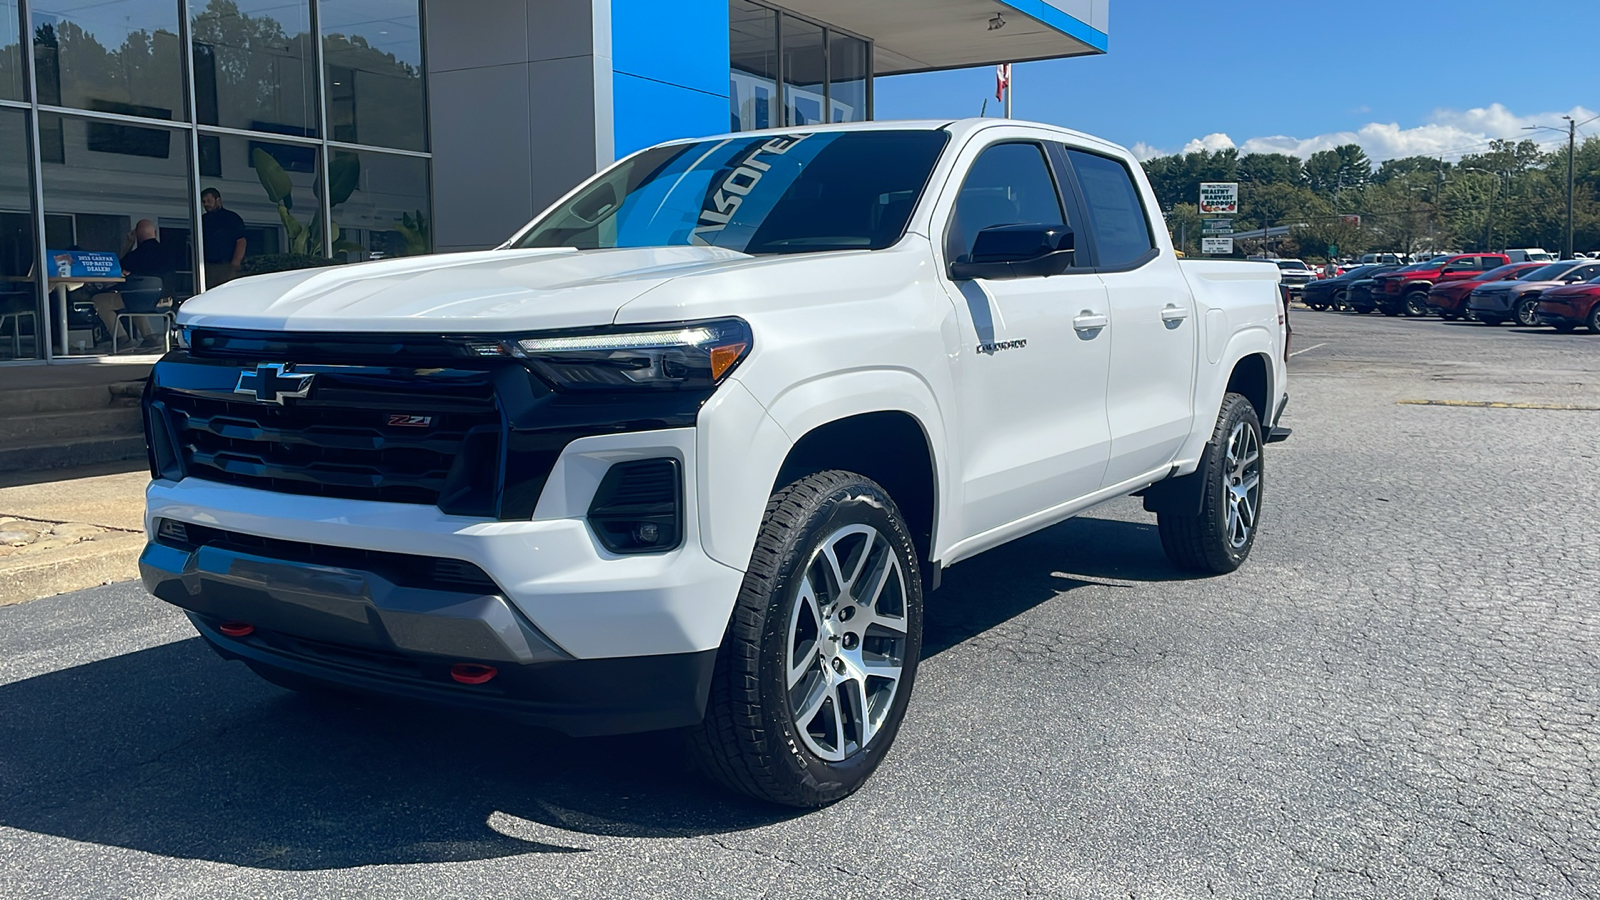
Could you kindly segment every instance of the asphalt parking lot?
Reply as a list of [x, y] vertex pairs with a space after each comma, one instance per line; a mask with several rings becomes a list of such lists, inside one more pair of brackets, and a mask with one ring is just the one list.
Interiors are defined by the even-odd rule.
[[803, 816], [725, 796], [689, 774], [668, 735], [581, 741], [484, 721], [375, 704], [353, 708], [318, 704], [272, 687], [210, 654], [181, 617], [130, 582], [0, 609], [0, 890], [2, 897], [922, 897], [1600, 897], [1600, 493], [1600, 336], [1297, 311], [1289, 442], [1269, 448], [1263, 530], [1247, 567], [1230, 577], [1189, 580], [1164, 562], [1151, 517], [1125, 500], [952, 568], [927, 609], [929, 654], [892, 758], [859, 795]]

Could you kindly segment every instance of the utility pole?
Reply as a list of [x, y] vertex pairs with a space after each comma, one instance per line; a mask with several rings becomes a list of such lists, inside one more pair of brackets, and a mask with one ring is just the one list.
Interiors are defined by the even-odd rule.
[[[1573, 259], [1573, 152], [1578, 144], [1578, 122], [1573, 122], [1573, 118], [1569, 114], [1566, 118], [1566, 248], [1562, 252], [1562, 259]], [[1012, 96], [1009, 92], [1006, 96]]]

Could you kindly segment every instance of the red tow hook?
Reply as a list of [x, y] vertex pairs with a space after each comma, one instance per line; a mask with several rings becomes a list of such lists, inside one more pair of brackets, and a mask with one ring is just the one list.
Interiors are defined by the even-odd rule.
[[247, 623], [235, 621], [223, 622], [218, 626], [218, 630], [224, 635], [235, 638], [241, 638], [252, 634], [255, 629], [253, 625]]
[[480, 685], [492, 680], [498, 673], [496, 667], [471, 663], [460, 663], [451, 665], [450, 674], [453, 680], [459, 683], [471, 685]]

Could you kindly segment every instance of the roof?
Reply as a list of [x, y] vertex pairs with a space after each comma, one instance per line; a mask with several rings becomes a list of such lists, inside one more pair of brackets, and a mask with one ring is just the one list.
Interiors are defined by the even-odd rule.
[[[878, 76], [1008, 62], [1103, 54], [1108, 48], [1108, 0], [869, 0], [783, 0], [785, 9], [875, 41], [874, 68]], [[997, 16], [1004, 26], [992, 28]]]

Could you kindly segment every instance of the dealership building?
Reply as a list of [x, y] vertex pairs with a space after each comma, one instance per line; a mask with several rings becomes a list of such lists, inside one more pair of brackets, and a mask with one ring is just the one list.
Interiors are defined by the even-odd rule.
[[[873, 119], [875, 77], [896, 74], [1106, 52], [1107, 0], [506, 0], [0, 0], [0, 393], [17, 365], [99, 358], [160, 352], [159, 319], [110, 321], [118, 308], [174, 304], [235, 274], [494, 246], [583, 178], [621, 156], [664, 139], [744, 130]], [[70, 252], [123, 255], [146, 220], [165, 263], [159, 275], [85, 281], [83, 271], [65, 269]], [[209, 213], [201, 195], [213, 188], [227, 214]]]

